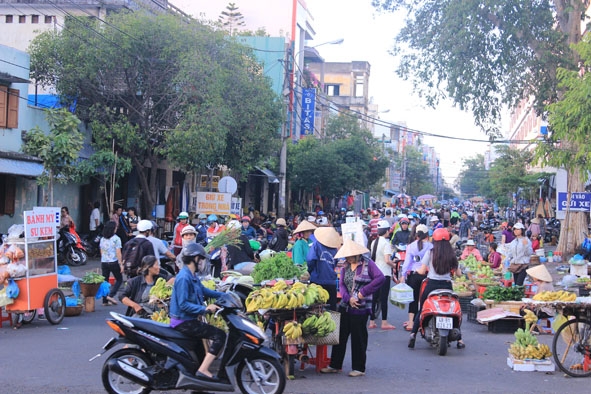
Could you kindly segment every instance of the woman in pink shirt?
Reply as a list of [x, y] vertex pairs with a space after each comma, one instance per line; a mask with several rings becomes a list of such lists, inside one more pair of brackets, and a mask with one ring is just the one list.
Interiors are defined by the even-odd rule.
[[460, 258], [460, 260], [464, 260], [465, 259], [470, 255], [474, 255], [477, 261], [483, 261], [483, 259], [478, 249], [476, 247], [475, 249], [475, 244], [473, 240], [469, 240], [466, 242], [466, 246]]

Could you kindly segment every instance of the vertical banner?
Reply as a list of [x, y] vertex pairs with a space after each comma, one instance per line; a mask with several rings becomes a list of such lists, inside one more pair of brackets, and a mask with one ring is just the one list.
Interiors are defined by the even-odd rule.
[[301, 121], [301, 129], [300, 138], [310, 135], [314, 134], [315, 103], [316, 89], [313, 88], [309, 89], [303, 89], [302, 98]]

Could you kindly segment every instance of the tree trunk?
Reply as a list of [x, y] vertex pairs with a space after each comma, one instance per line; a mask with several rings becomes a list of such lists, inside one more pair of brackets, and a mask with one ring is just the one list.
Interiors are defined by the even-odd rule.
[[[557, 250], [562, 253], [565, 257], [576, 253], [577, 249], [582, 243], [585, 237], [587, 230], [587, 223], [586, 218], [587, 212], [581, 212], [571, 211], [567, 208], [566, 214], [565, 219], [561, 221], [561, 228]], [[584, 188], [586, 173], [581, 174], [581, 171], [577, 169], [570, 169], [568, 173], [567, 189], [568, 193], [581, 192], [585, 190]], [[567, 207], [570, 206], [570, 193], [569, 195]]]

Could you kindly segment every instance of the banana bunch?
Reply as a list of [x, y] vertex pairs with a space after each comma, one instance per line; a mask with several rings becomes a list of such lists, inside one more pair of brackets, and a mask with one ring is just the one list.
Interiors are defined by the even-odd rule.
[[531, 359], [544, 359], [548, 357], [552, 356], [549, 346], [545, 344], [529, 345], [526, 347], [520, 346], [516, 343], [513, 343], [508, 350], [511, 355], [516, 359], [520, 360]]
[[526, 325], [526, 329], [533, 324], [534, 324], [538, 321], [538, 317], [533, 311], [523, 308], [525, 309], [523, 309], [525, 313], [524, 317], [527, 327]]
[[220, 316], [216, 316], [215, 314], [206, 314], [205, 317], [207, 323], [222, 330], [226, 332], [228, 331], [228, 328], [225, 322]]
[[283, 328], [283, 332], [286, 338], [289, 339], [296, 339], [301, 337], [302, 335], [303, 330], [302, 329], [302, 325], [300, 324], [296, 321], [292, 321], [290, 322], [285, 324]]
[[168, 324], [170, 323], [170, 319], [167, 312], [163, 309], [160, 310], [152, 313], [151, 318], [153, 320], [162, 323]]
[[278, 280], [273, 287], [264, 287], [259, 290], [250, 293], [245, 302], [248, 314], [260, 309], [295, 309], [313, 305], [317, 303], [326, 303], [329, 298], [328, 292], [320, 286], [315, 284], [307, 285], [301, 282], [297, 282], [290, 286], [283, 280]]
[[576, 293], [570, 292], [563, 290], [558, 291], [544, 291], [535, 295], [532, 300], [551, 302], [555, 301], [568, 302], [574, 302], [576, 299]]
[[165, 279], [160, 277], [156, 281], [154, 285], [150, 290], [149, 295], [161, 300], [167, 300], [171, 298], [172, 292], [172, 286], [167, 284]]
[[309, 317], [303, 322], [302, 326], [302, 330], [305, 335], [313, 335], [319, 337], [323, 337], [336, 330], [336, 323], [332, 319], [331, 314], [326, 310], [322, 315], [318, 316], [317, 315], [313, 315]]
[[204, 285], [203, 286], [211, 290], [215, 290], [216, 288], [216, 283], [214, 280], [210, 279], [211, 280], [203, 280], [200, 282]]
[[522, 329], [523, 328], [519, 328], [514, 334], [516, 339], [515, 344], [522, 347], [526, 347], [530, 345], [534, 346], [538, 345], [538, 341], [536, 337], [532, 335], [530, 331], [528, 329], [527, 331]]

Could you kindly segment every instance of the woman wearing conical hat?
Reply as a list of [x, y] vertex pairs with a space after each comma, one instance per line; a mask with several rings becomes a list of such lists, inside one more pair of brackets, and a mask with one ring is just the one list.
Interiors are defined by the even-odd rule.
[[330, 308], [336, 311], [337, 299], [337, 290], [336, 285], [337, 275], [335, 271], [335, 264], [334, 257], [341, 244], [341, 237], [333, 227], [319, 227], [314, 232], [314, 236], [315, 240], [310, 247], [306, 258], [311, 282], [320, 285], [328, 291]]
[[316, 230], [316, 226], [306, 220], [303, 220], [292, 233], [298, 238], [292, 249], [292, 257], [295, 264], [301, 265], [306, 264], [306, 259], [310, 246], [310, 237], [312, 233]]
[[341, 314], [339, 338], [339, 344], [332, 347], [331, 360], [329, 367], [321, 369], [321, 373], [336, 373], [342, 368], [349, 337], [351, 337], [351, 360], [352, 370], [348, 376], [357, 377], [365, 375], [366, 363], [366, 354], [368, 339], [367, 321], [371, 313], [372, 296], [382, 285], [385, 279], [383, 273], [372, 260], [364, 255], [369, 252], [367, 248], [348, 238], [336, 255], [334, 259], [345, 258], [345, 263], [341, 271], [339, 288], [342, 299], [338, 309]]

